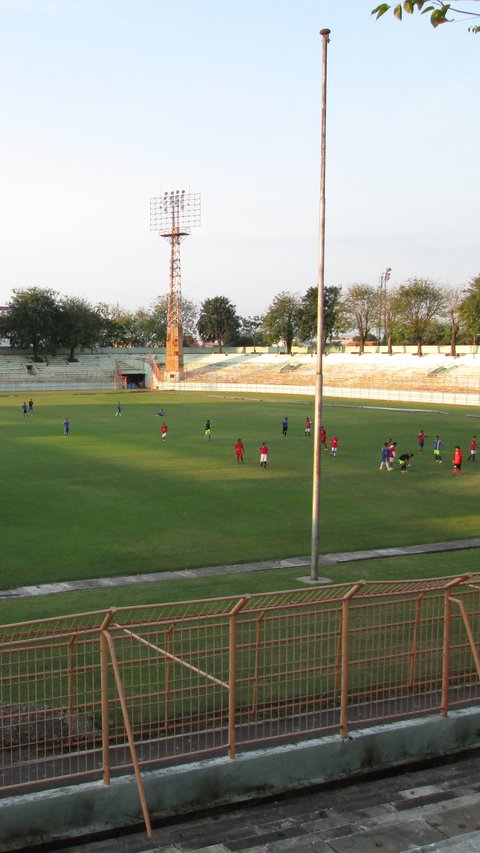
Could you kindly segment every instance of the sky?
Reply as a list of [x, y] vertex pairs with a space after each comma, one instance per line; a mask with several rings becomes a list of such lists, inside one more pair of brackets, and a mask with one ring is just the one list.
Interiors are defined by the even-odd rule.
[[390, 287], [417, 276], [459, 288], [479, 273], [480, 175], [478, 151], [480, 116], [478, 108], [480, 40], [459, 23], [432, 28], [425, 16], [407, 16], [401, 24], [389, 14], [376, 21], [370, 13], [377, 0], [112, 0], [0, 0], [0, 283], [0, 304], [8, 304], [13, 289], [34, 286], [136, 310], [169, 290], [169, 243], [149, 230], [149, 199], [176, 189], [201, 194], [201, 222], [181, 245], [182, 293], [194, 302], [224, 294], [244, 317], [264, 312], [280, 291], [302, 294], [318, 281], [322, 27], [332, 30], [328, 51], [325, 285], [347, 286], [357, 282], [377, 286], [383, 270], [391, 267]]

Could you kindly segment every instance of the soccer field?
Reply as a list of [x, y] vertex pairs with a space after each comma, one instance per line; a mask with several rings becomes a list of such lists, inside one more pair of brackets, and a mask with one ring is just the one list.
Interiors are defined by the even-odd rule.
[[[305, 417], [313, 414], [313, 398], [203, 393], [54, 393], [35, 394], [33, 416], [23, 417], [21, 396], [0, 396], [0, 428], [3, 442], [1, 587], [5, 589], [33, 583], [227, 564], [308, 554], [310, 549], [313, 440], [304, 437]], [[327, 400], [323, 415], [329, 437], [335, 431], [341, 444], [337, 459], [322, 453], [321, 551], [330, 552], [411, 544], [478, 535], [479, 464], [464, 463], [462, 478], [451, 478], [451, 456], [456, 443], [467, 452], [470, 438], [477, 429], [474, 410], [415, 406], [400, 407]], [[398, 452], [415, 452], [409, 473], [378, 471], [382, 443], [390, 437], [398, 442]], [[439, 432], [446, 449], [442, 466], [433, 462], [432, 439]], [[240, 436], [246, 446], [245, 465], [236, 465], [234, 445]], [[268, 469], [260, 469], [258, 448], [264, 440], [270, 448]], [[424, 456], [417, 455], [416, 435], [423, 428], [428, 435]], [[208, 417], [212, 424], [212, 441], [205, 441], [203, 427]], [[169, 428], [167, 441], [161, 442], [160, 427], [164, 419]], [[282, 438], [282, 417], [289, 416], [288, 436]], [[71, 423], [70, 436], [62, 435], [65, 416]], [[122, 417], [115, 417], [118, 398], [122, 403]], [[166, 411], [165, 419], [155, 416], [162, 405]]]

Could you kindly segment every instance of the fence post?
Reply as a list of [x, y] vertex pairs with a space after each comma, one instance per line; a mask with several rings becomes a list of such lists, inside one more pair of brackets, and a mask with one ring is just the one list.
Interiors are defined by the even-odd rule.
[[451, 590], [468, 579], [471, 575], [467, 574], [453, 579], [446, 585], [445, 590], [444, 625], [443, 647], [442, 660], [442, 684], [441, 707], [441, 716], [446, 717], [448, 714], [448, 698], [450, 651], [451, 637]]
[[101, 686], [102, 749], [103, 782], [107, 785], [110, 784], [110, 765], [109, 742], [109, 700], [108, 677], [108, 646], [105, 632], [112, 620], [116, 611], [114, 607], [108, 611], [100, 628]]
[[348, 737], [348, 683], [349, 651], [349, 613], [350, 601], [365, 584], [367, 582], [362, 580], [353, 586], [345, 595], [342, 600], [342, 653], [341, 676], [341, 698], [340, 721], [340, 734], [342, 738]]
[[233, 759], [235, 756], [235, 726], [236, 704], [236, 618], [238, 613], [243, 609], [251, 595], [245, 595], [239, 600], [230, 613], [229, 618], [229, 698], [228, 721], [228, 756]]

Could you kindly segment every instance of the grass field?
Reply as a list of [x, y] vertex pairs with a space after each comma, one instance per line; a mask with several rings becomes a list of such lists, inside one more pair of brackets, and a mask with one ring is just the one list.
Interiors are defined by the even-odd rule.
[[[2, 438], [2, 537], [0, 586], [4, 589], [32, 583], [236, 563], [308, 554], [310, 546], [313, 441], [304, 438], [304, 418], [314, 412], [312, 398], [246, 395], [123, 393], [123, 417], [114, 417], [119, 393], [55, 393], [35, 394], [34, 416], [23, 418], [20, 395], [0, 395], [0, 431]], [[462, 478], [450, 477], [453, 446], [458, 443], [466, 450], [476, 427], [475, 410], [407, 405], [403, 412], [394, 406], [355, 407], [354, 402], [326, 400], [324, 421], [329, 435], [336, 431], [341, 442], [338, 459], [323, 451], [321, 545], [322, 552], [346, 551], [478, 536], [478, 501], [480, 466], [465, 463]], [[429, 435], [424, 456], [415, 455], [409, 474], [378, 472], [381, 445], [392, 435], [400, 451], [416, 452], [416, 435], [422, 427]], [[445, 444], [444, 464], [434, 464], [431, 450], [433, 434], [439, 433]], [[246, 446], [245, 466], [237, 466], [232, 446], [240, 435]], [[170, 431], [166, 443], [160, 441], [160, 419], [154, 414], [163, 404]], [[260, 469], [257, 448], [264, 439], [271, 448], [268, 469]], [[207, 417], [212, 421], [212, 442], [205, 442], [202, 428]], [[289, 416], [289, 437], [281, 438], [282, 416]], [[68, 415], [72, 433], [63, 437], [63, 420]]]

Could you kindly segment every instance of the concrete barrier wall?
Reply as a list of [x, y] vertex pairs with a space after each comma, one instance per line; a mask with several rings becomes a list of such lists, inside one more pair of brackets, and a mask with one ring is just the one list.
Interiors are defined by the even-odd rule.
[[[480, 707], [452, 712], [445, 718], [438, 716], [373, 727], [355, 732], [344, 741], [338, 735], [241, 754], [233, 760], [223, 757], [144, 773], [142, 777], [151, 819], [158, 819], [339, 780], [350, 779], [373, 772], [480, 747]], [[134, 775], [113, 779], [109, 786], [96, 782], [8, 798], [0, 801], [0, 852], [19, 850], [30, 845], [62, 840], [142, 824], [142, 814]]]

